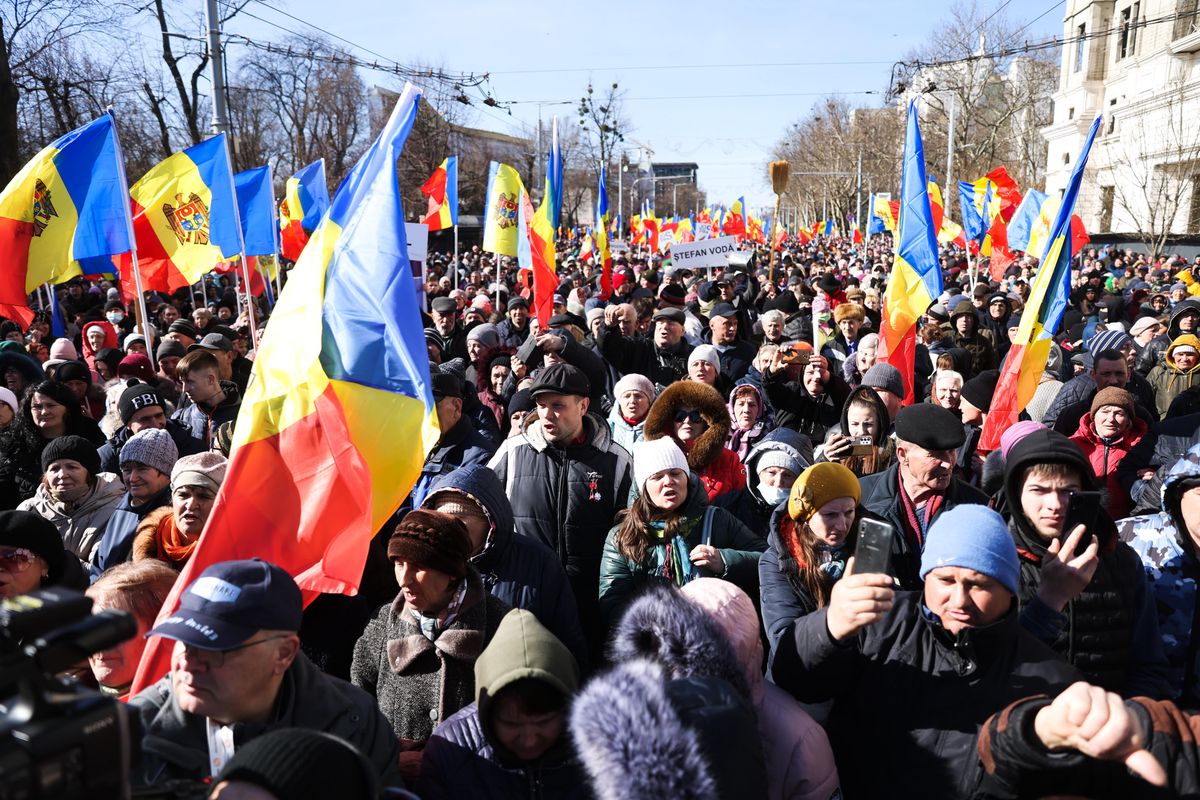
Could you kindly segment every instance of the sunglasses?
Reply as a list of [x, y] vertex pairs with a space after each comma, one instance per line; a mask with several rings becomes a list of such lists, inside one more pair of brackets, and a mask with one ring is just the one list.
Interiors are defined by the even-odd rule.
[[681, 423], [687, 420], [694, 424], [697, 424], [703, 421], [702, 415], [698, 411], [694, 410], [680, 409], [675, 413], [674, 420], [677, 423]]
[[36, 556], [30, 551], [24, 548], [0, 548], [0, 568], [10, 573], [23, 572], [32, 564]]

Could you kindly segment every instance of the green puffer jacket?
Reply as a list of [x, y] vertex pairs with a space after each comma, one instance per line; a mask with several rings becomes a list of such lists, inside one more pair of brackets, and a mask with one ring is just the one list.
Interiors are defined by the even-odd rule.
[[[760, 555], [767, 549], [767, 543], [761, 532], [752, 531], [724, 509], [709, 505], [707, 494], [697, 475], [693, 472], [689, 474], [688, 495], [682, 509], [687, 518], [683, 536], [689, 550], [704, 542], [718, 549], [726, 566], [724, 575], [715, 575], [697, 567], [696, 577], [705, 576], [724, 578], [733, 582], [753, 597], [757, 595], [757, 572]], [[604, 547], [600, 572], [599, 593], [601, 614], [606, 624], [611, 626], [620, 616], [628, 602], [647, 584], [653, 582], [666, 582], [662, 553], [658, 548], [651, 548], [644, 563], [636, 563], [621, 553], [616, 544], [619, 523], [609, 531]]]

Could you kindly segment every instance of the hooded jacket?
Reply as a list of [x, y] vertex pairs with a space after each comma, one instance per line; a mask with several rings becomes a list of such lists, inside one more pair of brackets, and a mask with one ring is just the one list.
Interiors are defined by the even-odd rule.
[[92, 552], [103, 538], [106, 527], [124, 492], [124, 488], [117, 475], [105, 472], [95, 474], [95, 485], [79, 501], [72, 503], [61, 502], [54, 499], [43, 483], [39, 485], [34, 496], [18, 505], [17, 510], [34, 512], [53, 523], [62, 537], [65, 549], [73, 553], [84, 563], [89, 562]]
[[[99, 376], [96, 370], [95, 357], [100, 350], [109, 349], [119, 349], [120, 345], [114, 327], [106, 321], [91, 321], [83, 325], [81, 335], [82, 354], [83, 359], [92, 370], [97, 381]], [[100, 348], [93, 348], [88, 338], [88, 332], [93, 328], [99, 328], [104, 331], [105, 338]]]
[[1162, 360], [1167, 349], [1176, 338], [1183, 333], [1179, 325], [1179, 318], [1188, 310], [1200, 312], [1200, 300], [1189, 298], [1177, 304], [1171, 309], [1167, 332], [1152, 339], [1144, 348], [1135, 365], [1136, 371], [1144, 376], [1148, 375]]
[[680, 594], [706, 612], [732, 647], [732, 653], [746, 677], [752, 703], [755, 708], [766, 768], [768, 799], [773, 800], [827, 800], [838, 796], [839, 782], [835, 761], [824, 729], [789, 695], [774, 684], [764, 680], [761, 669], [763, 649], [755, 606], [747, 595], [728, 582], [702, 578], [684, 586]]
[[1132, 506], [1130, 497], [1120, 484], [1117, 473], [1119, 464], [1146, 435], [1148, 427], [1145, 421], [1133, 416], [1129, 429], [1113, 440], [1105, 440], [1095, 430], [1090, 411], [1081, 420], [1078, 430], [1070, 438], [1080, 449], [1088, 460], [1095, 476], [1104, 485], [1108, 512], [1113, 519], [1121, 519], [1128, 515]]
[[464, 415], [448, 430], [444, 432], [425, 460], [420, 475], [403, 505], [412, 508], [419, 507], [430, 494], [432, 485], [438, 478], [462, 468], [477, 465], [485, 465], [495, 452], [495, 447], [485, 438], [477, 432], [471, 419]]
[[515, 533], [539, 540], [555, 552], [566, 571], [579, 610], [581, 626], [589, 640], [592, 657], [598, 655], [601, 627], [596, 590], [605, 536], [617, 512], [628, 505], [632, 477], [629, 453], [613, 442], [607, 423], [590, 413], [584, 416], [582, 443], [559, 447], [546, 441], [537, 414], [528, 415], [521, 434], [507, 438], [487, 465], [501, 480], [512, 506]]
[[1118, 522], [1118, 536], [1136, 553], [1144, 567], [1154, 601], [1162, 644], [1169, 670], [1167, 680], [1182, 706], [1193, 708], [1200, 704], [1200, 638], [1195, 623], [1199, 607], [1200, 561], [1195, 543], [1186, 526], [1180, 510], [1180, 499], [1184, 491], [1200, 484], [1200, 445], [1195, 445], [1171, 467], [1161, 487], [1161, 500], [1163, 512], [1128, 518]]
[[432, 641], [421, 632], [401, 591], [392, 604], [381, 607], [355, 645], [351, 669], [351, 682], [374, 696], [397, 738], [416, 744], [425, 743], [437, 725], [468, 704], [474, 695], [474, 665], [477, 658], [493, 637], [501, 620], [510, 609], [508, 605], [486, 593], [476, 571], [468, 566], [466, 594], [457, 618]]
[[1010, 449], [1005, 464], [1005, 509], [1020, 561], [1020, 588], [1021, 624], [1085, 674], [1089, 681], [1124, 695], [1143, 694], [1154, 698], [1165, 697], [1167, 666], [1145, 575], [1134, 551], [1118, 539], [1111, 518], [1101, 509], [1100, 523], [1092, 532], [1099, 540], [1099, 564], [1089, 584], [1058, 613], [1039, 598], [1043, 561], [1048, 555], [1047, 545], [1021, 510], [1022, 488], [1027, 468], [1035, 464], [1058, 463], [1074, 467], [1087, 491], [1095, 486], [1090, 464], [1076, 445], [1055, 431], [1037, 430], [1023, 438]]
[[[679, 511], [687, 519], [680, 531], [689, 551], [704, 542], [706, 524], [708, 529], [707, 543], [719, 550], [725, 565], [725, 573], [715, 576], [729, 580], [750, 592], [756, 592], [758, 558], [767, 545], [763, 539], [723, 509], [713, 507], [710, 511], [708, 500], [698, 477], [693, 471], [689, 476], [687, 497]], [[605, 621], [611, 624], [616, 621], [631, 598], [648, 585], [667, 581], [658, 548], [648, 548], [646, 562], [637, 563], [620, 552], [615, 538], [622, 525], [618, 523], [612, 527], [606, 538], [600, 572], [599, 591], [600, 608]]]
[[744, 469], [738, 455], [725, 447], [731, 425], [728, 410], [720, 394], [708, 385], [689, 380], [681, 380], [664, 389], [652, 404], [644, 424], [645, 439], [650, 442], [672, 434], [676, 412], [685, 407], [697, 410], [707, 424], [707, 429], [689, 447], [677, 441], [686, 454], [689, 466], [701, 479], [710, 500], [722, 494], [742, 488], [747, 484]]
[[762, 456], [769, 452], [780, 451], [797, 460], [803, 469], [811, 466], [813, 459], [812, 444], [808, 437], [787, 428], [781, 428], [770, 432], [751, 450], [745, 461], [745, 469], [747, 482], [744, 488], [718, 496], [709, 504], [727, 510], [732, 516], [741, 521], [752, 531], [766, 531], [776, 505], [765, 501], [760, 491], [757, 466]]
[[994, 624], [950, 634], [926, 608], [919, 592], [897, 592], [892, 608], [880, 619], [846, 642], [835, 642], [828, 633], [826, 607], [799, 619], [781, 637], [774, 670], [776, 684], [802, 702], [835, 701], [827, 729], [838, 758], [839, 773], [846, 797], [885, 797], [958, 798], [959, 777], [973, 764], [976, 728], [1000, 706], [1035, 693], [1055, 694], [1080, 678], [1080, 674], [1020, 626], [1014, 609]]
[[1185, 345], [1194, 348], [1200, 355], [1200, 339], [1191, 334], [1181, 334], [1166, 349], [1163, 360], [1152, 369], [1147, 378], [1156, 395], [1156, 406], [1159, 417], [1165, 417], [1176, 397], [1188, 390], [1200, 385], [1200, 357], [1195, 366], [1186, 371], [1176, 366], [1172, 355], [1176, 348]]
[[851, 455], [835, 460], [852, 471], [855, 475], [860, 477], [883, 471], [896, 460], [894, 441], [889, 434], [894, 428], [886, 407], [879, 395], [872, 387], [860, 387], [850, 393], [842, 407], [840, 426], [840, 432], [849, 437], [849, 422], [848, 417], [851, 404], [856, 400], [868, 403], [874, 410], [878, 424], [875, 431], [872, 444], [873, 452], [869, 455]]
[[456, 800], [468, 797], [484, 800], [513, 800], [526, 797], [532, 800], [586, 800], [590, 797], [584, 773], [576, 757], [567, 730], [537, 762], [521, 762], [496, 739], [492, 725], [492, 698], [517, 680], [534, 680], [551, 686], [569, 700], [579, 686], [579, 670], [567, 649], [527, 611], [513, 610], [503, 618], [491, 642], [476, 661], [476, 700], [449, 718], [436, 729], [423, 752], [421, 775], [416, 789], [423, 800]]
[[[385, 784], [398, 784], [399, 746], [388, 724], [371, 697], [360, 689], [323, 673], [302, 653], [297, 653], [280, 686], [271, 720], [266, 723], [237, 723], [233, 725], [235, 747], [239, 749], [258, 736], [282, 728], [302, 728], [330, 733], [344, 739], [362, 753], [375, 768]], [[142, 728], [141, 762], [132, 780], [133, 785], [157, 785], [173, 780], [199, 781], [211, 776], [205, 718], [187, 713], [180, 708], [169, 676], [132, 697], [128, 706], [139, 716]]]
[[477, 569], [486, 590], [513, 608], [530, 610], [569, 650], [584, 668], [588, 663], [586, 643], [580, 624], [576, 601], [564, 569], [553, 551], [534, 537], [515, 535], [512, 508], [502, 483], [490, 469], [482, 465], [470, 465], [441, 476], [432, 482], [428, 496], [445, 491], [455, 491], [468, 496], [484, 509], [493, 527], [480, 552], [471, 557], [471, 563]]

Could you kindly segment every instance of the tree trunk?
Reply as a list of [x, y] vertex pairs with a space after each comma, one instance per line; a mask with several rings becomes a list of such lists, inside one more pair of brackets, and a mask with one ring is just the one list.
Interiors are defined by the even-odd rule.
[[13, 79], [11, 71], [10, 58], [4, 26], [4, 21], [0, 17], [0, 186], [6, 186], [21, 168], [19, 131], [18, 130], [18, 104], [20, 92]]

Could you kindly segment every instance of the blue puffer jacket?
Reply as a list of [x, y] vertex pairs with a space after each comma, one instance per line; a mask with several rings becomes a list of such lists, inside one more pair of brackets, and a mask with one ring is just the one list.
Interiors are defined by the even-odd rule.
[[474, 465], [485, 465], [496, 450], [492, 443], [477, 431], [471, 418], [464, 415], [450, 430], [444, 433], [423, 464], [422, 471], [404, 505], [407, 509], [419, 507], [430, 493], [431, 486], [439, 477], [453, 472], [463, 467]]
[[482, 551], [471, 559], [489, 593], [513, 607], [529, 610], [571, 651], [580, 667], [586, 669], [588, 652], [578, 615], [576, 601], [565, 571], [556, 554], [536, 538], [514, 534], [513, 512], [502, 483], [493, 471], [482, 465], [471, 465], [439, 477], [431, 483], [428, 497], [444, 490], [453, 490], [468, 495], [484, 508], [493, 523], [492, 532]]
[[1172, 467], [1163, 483], [1161, 493], [1163, 512], [1128, 518], [1117, 522], [1118, 536], [1136, 552], [1144, 566], [1157, 613], [1159, 629], [1169, 669], [1169, 679], [1182, 707], [1193, 708], [1200, 700], [1200, 638], [1194, 634], [1194, 622], [1198, 611], [1200, 564], [1195, 545], [1185, 526], [1180, 510], [1180, 499], [1183, 492], [1200, 482], [1200, 444], [1194, 446]]
[[133, 541], [138, 524], [151, 512], [171, 503], [171, 490], [169, 485], [136, 509], [131, 504], [131, 496], [127, 491], [109, 518], [102, 540], [93, 550], [91, 563], [89, 567], [90, 577], [92, 583], [107, 569], [130, 559]]

